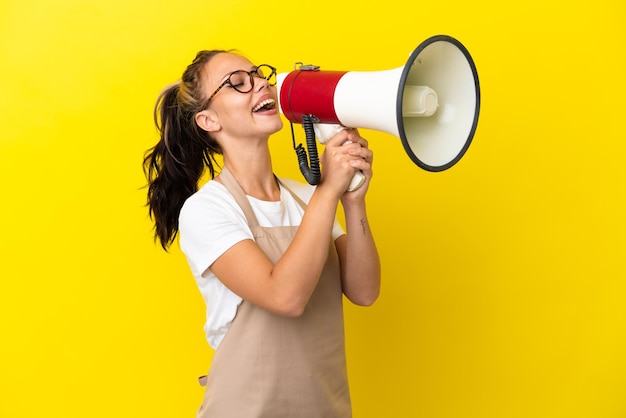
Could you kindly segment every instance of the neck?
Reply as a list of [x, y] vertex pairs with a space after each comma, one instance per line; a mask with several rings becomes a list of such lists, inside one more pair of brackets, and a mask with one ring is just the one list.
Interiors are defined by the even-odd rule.
[[224, 153], [224, 164], [231, 172], [243, 190], [245, 194], [261, 200], [270, 201], [276, 201], [280, 200], [280, 190], [273, 173], [271, 158], [270, 159], [269, 150], [255, 150], [258, 152], [248, 152], [241, 154], [236, 154], [236, 159]]

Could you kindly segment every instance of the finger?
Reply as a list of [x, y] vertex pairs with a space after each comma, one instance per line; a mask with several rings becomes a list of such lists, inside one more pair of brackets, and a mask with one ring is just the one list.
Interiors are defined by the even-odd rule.
[[349, 161], [349, 164], [352, 168], [357, 169], [361, 171], [365, 174], [367, 175], [371, 175], [372, 169], [372, 168], [371, 164], [362, 159], [356, 159], [358, 160], [353, 160]]
[[371, 163], [373, 160], [373, 152], [369, 149], [365, 147], [355, 144], [350, 146], [349, 150], [348, 148], [348, 153], [353, 156], [364, 160]]
[[346, 141], [350, 141], [352, 142], [350, 139], [351, 134], [349, 130], [347, 129], [343, 129], [336, 134], [328, 141], [327, 140], [326, 146], [340, 146], [346, 142]]
[[367, 149], [363, 158], [367, 163], [371, 164], [373, 161], [373, 152], [372, 152], [368, 149]]
[[357, 129], [351, 129], [350, 128], [348, 137], [351, 142], [357, 143], [363, 147], [366, 148], [368, 147], [368, 141], [360, 135]]

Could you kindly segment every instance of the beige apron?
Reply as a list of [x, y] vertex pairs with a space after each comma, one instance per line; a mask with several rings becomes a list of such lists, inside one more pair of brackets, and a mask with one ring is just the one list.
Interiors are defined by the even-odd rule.
[[[201, 408], [198, 412], [197, 418], [339, 418], [352, 417], [346, 369], [342, 296], [338, 258], [334, 245], [331, 241], [328, 258], [317, 286], [302, 315], [296, 318], [283, 317], [273, 314], [246, 301], [242, 302], [228, 331], [214, 355]], [[275, 264], [288, 247], [297, 230], [297, 226], [261, 228], [243, 191], [228, 169], [224, 167], [219, 177], [243, 210], [258, 245]], [[305, 203], [292, 192], [287, 189], [304, 209]]]

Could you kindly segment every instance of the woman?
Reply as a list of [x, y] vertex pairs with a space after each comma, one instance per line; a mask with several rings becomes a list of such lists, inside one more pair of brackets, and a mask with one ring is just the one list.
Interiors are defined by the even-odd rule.
[[[379, 258], [367, 219], [365, 197], [372, 174], [372, 152], [357, 130], [346, 129], [332, 137], [320, 159], [323, 167], [321, 181], [316, 187], [275, 177], [268, 145], [270, 135], [283, 128], [277, 107], [276, 70], [268, 65], [254, 66], [246, 57], [227, 51], [201, 51], [183, 74], [182, 80], [164, 91], [157, 102], [155, 117], [161, 140], [145, 155], [144, 166], [148, 180], [148, 206], [155, 223], [155, 236], [167, 251], [180, 229], [180, 243], [207, 306], [206, 334], [210, 345], [216, 350], [206, 384], [205, 398], [197, 417], [316, 417], [350, 417], [351, 411], [345, 360], [342, 295], [357, 305], [370, 305], [378, 298], [380, 283]], [[363, 186], [355, 191], [345, 192], [354, 173], [359, 170], [367, 177]], [[344, 208], [346, 234], [334, 218], [340, 201]], [[207, 168], [212, 179], [198, 190], [198, 182]], [[223, 167], [216, 177], [216, 153], [223, 156]]]

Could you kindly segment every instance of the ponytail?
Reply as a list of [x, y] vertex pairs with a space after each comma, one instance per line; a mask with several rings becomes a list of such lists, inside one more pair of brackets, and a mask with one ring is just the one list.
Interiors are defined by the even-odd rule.
[[211, 178], [215, 177], [216, 154], [221, 154], [221, 149], [207, 132], [198, 127], [195, 121], [195, 115], [202, 110], [205, 100], [202, 88], [202, 74], [205, 63], [215, 55], [224, 51], [200, 51], [191, 65], [188, 66], [181, 81], [166, 88], [158, 97], [154, 111], [154, 122], [160, 134], [159, 142], [144, 155], [143, 167], [147, 182], [147, 203], [150, 218], [154, 221], [154, 237], [166, 251], [176, 238], [178, 231], [178, 219], [180, 211], [185, 201], [198, 190], [198, 182], [207, 167]]

